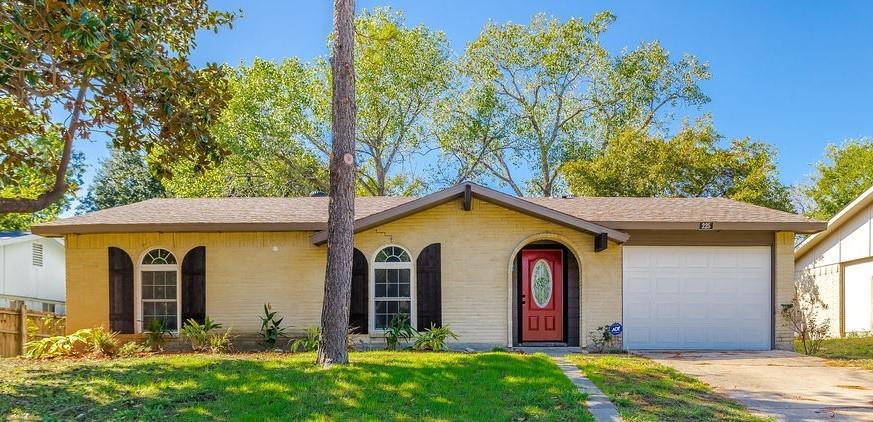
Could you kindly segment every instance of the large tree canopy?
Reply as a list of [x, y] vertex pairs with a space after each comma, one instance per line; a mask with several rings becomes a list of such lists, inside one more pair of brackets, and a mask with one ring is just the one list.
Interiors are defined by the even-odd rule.
[[438, 137], [447, 162], [452, 162], [457, 173], [456, 180], [466, 177], [490, 178], [511, 189], [518, 195], [528, 194], [550, 196], [563, 190], [562, 165], [570, 159], [589, 155], [591, 150], [605, 147], [613, 134], [630, 128], [641, 133], [660, 126], [671, 107], [679, 105], [697, 105], [708, 101], [697, 86], [700, 80], [709, 78], [707, 67], [698, 63], [692, 55], [674, 62], [658, 43], [647, 43], [612, 58], [601, 45], [600, 38], [615, 17], [604, 11], [587, 21], [574, 17], [563, 22], [537, 14], [529, 24], [487, 24], [478, 38], [469, 45], [458, 66], [464, 78], [453, 95], [438, 107]]
[[211, 10], [204, 0], [182, 1], [10, 0], [0, 3], [0, 172], [8, 174], [9, 169], [22, 166], [38, 168], [52, 157], [34, 150], [20, 149], [18, 139], [25, 137], [43, 137], [55, 133], [61, 134], [53, 183], [34, 193], [20, 189], [0, 198], [0, 212], [33, 212], [42, 209], [62, 197], [69, 187], [67, 174], [75, 139], [87, 139], [93, 130], [108, 132], [114, 146], [128, 150], [152, 150], [158, 147], [165, 155], [160, 164], [170, 163], [178, 156], [202, 162], [217, 160], [222, 152], [208, 136], [208, 129], [224, 105], [227, 95], [221, 68], [214, 65], [195, 70], [188, 60], [198, 29], [215, 30], [231, 22], [233, 14]]
[[873, 185], [873, 139], [865, 138], [848, 140], [841, 145], [827, 145], [824, 158], [815, 165], [815, 171], [806, 185], [800, 187], [801, 194], [806, 197], [807, 203], [801, 205], [806, 213], [813, 217], [825, 220], [829, 219], [862, 193]]
[[292, 58], [277, 63], [256, 58], [251, 66], [243, 65], [232, 71], [228, 88], [231, 99], [211, 129], [211, 134], [218, 144], [229, 153], [220, 163], [201, 167], [193, 160], [179, 160], [172, 167], [173, 178], [163, 178], [163, 183], [173, 196], [188, 197], [249, 196], [295, 196], [306, 195], [313, 191], [328, 191], [328, 175], [320, 151], [307, 149], [308, 141], [319, 129], [319, 123], [314, 120], [314, 92], [321, 87], [313, 69]]
[[629, 128], [613, 138], [606, 148], [591, 159], [574, 161], [566, 165], [567, 178], [571, 192], [576, 195], [607, 196], [725, 197], [777, 209], [791, 211], [792, 207], [788, 188], [780, 182], [777, 176], [774, 149], [769, 145], [744, 139], [737, 139], [724, 146], [720, 145], [721, 139], [707, 117], [691, 125], [685, 124], [676, 135], [668, 138], [647, 135]]
[[[426, 138], [432, 104], [440, 98], [449, 86], [452, 76], [452, 64], [448, 44], [443, 33], [430, 30], [422, 25], [406, 27], [402, 14], [386, 8], [381, 8], [371, 11], [364, 11], [355, 18], [355, 44], [354, 48], [356, 73], [355, 92], [357, 109], [356, 132], [356, 147], [358, 159], [358, 192], [367, 195], [396, 195], [416, 193], [423, 188], [422, 181], [411, 166], [415, 155], [420, 153]], [[330, 150], [330, 83], [330, 67], [327, 60], [322, 60], [318, 66], [323, 82], [323, 88], [315, 92], [321, 105], [314, 109], [322, 130], [310, 137], [313, 145], [327, 155]]]
[[130, 152], [111, 148], [110, 158], [101, 161], [93, 181], [90, 185], [86, 194], [77, 208], [79, 212], [89, 212], [133, 203], [153, 198], [164, 197], [165, 191], [159, 180], [152, 174], [142, 155], [138, 152]]

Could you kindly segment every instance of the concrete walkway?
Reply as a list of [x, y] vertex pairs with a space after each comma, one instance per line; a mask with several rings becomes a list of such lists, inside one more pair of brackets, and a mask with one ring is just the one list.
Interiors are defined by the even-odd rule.
[[697, 378], [739, 402], [755, 413], [785, 421], [853, 420], [873, 420], [873, 372], [857, 368], [827, 366], [825, 360], [784, 351], [765, 351], [761, 352], [646, 352], [641, 354], [660, 363]]
[[616, 408], [609, 400], [599, 388], [583, 375], [577, 366], [561, 356], [552, 356], [557, 365], [562, 371], [582, 393], [587, 394], [587, 399], [586, 406], [598, 422], [606, 422], [621, 421]]

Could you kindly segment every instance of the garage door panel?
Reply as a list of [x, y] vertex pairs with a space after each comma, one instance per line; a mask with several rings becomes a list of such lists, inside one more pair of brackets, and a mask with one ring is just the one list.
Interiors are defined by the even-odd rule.
[[624, 347], [631, 349], [768, 349], [770, 345], [770, 247], [645, 247], [631, 246], [624, 248], [623, 268], [625, 277], [623, 294], [624, 312]]
[[670, 293], [678, 293], [680, 290], [680, 281], [675, 278], [671, 277], [656, 277], [654, 281], [655, 281], [655, 293], [659, 294]]

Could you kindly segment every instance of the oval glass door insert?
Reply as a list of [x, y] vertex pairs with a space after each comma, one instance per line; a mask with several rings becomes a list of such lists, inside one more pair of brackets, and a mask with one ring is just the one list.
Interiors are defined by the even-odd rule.
[[549, 304], [552, 294], [553, 284], [551, 268], [546, 260], [540, 259], [535, 263], [533, 268], [531, 285], [534, 302], [539, 308], [544, 308]]

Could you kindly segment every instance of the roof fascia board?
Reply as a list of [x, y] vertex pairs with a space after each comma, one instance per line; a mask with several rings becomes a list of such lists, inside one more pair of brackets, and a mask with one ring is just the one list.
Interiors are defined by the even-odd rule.
[[808, 237], [798, 245], [795, 251], [795, 257], [800, 258], [812, 249], [817, 244], [847, 221], [852, 218], [865, 207], [873, 202], [873, 186], [872, 186], [832, 217], [826, 224], [825, 229]]
[[295, 231], [320, 231], [326, 229], [326, 223], [312, 222], [310, 223], [172, 223], [150, 224], [100, 224], [60, 225], [56, 226], [50, 225], [32, 226], [32, 232], [44, 237], [62, 237], [69, 234], [129, 233], [144, 232], [255, 232], [259, 231], [268, 232]]
[[[728, 230], [778, 231], [791, 231], [799, 233], [813, 233], [822, 230], [826, 227], [826, 223], [822, 222], [720, 222], [715, 221], [711, 231]], [[595, 223], [620, 230], [699, 230], [699, 222], [658, 222], [624, 221], [595, 221]]]

